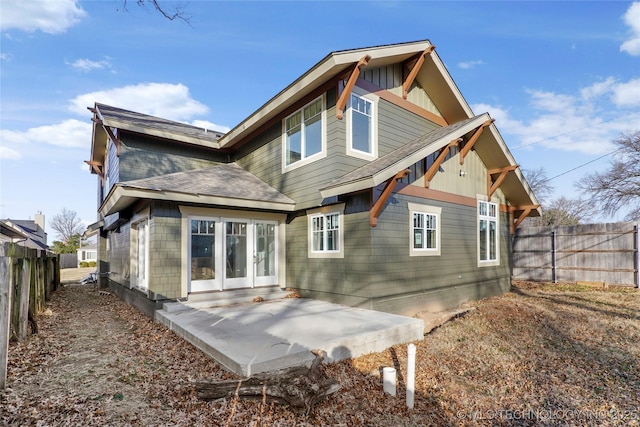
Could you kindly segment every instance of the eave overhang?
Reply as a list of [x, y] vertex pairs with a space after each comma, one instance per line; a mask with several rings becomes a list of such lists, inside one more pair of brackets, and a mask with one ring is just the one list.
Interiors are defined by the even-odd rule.
[[139, 200], [147, 199], [152, 200], [174, 201], [175, 202], [240, 208], [290, 212], [295, 210], [295, 203], [285, 203], [277, 202], [209, 195], [166, 190], [157, 190], [130, 186], [125, 183], [118, 183], [111, 190], [99, 210], [100, 214], [105, 217], [111, 214], [125, 210]]

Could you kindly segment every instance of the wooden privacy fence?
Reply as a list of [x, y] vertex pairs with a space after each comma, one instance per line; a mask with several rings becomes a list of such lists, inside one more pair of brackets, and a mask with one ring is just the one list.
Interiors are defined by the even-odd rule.
[[5, 388], [8, 350], [9, 339], [24, 340], [27, 336], [30, 328], [35, 328], [35, 321], [30, 323], [30, 318], [34, 320], [36, 313], [45, 310], [45, 301], [49, 299], [51, 294], [58, 286], [60, 279], [59, 260], [57, 255], [51, 255], [39, 250], [27, 248], [15, 243], [0, 242], [0, 389]]
[[638, 272], [640, 261], [639, 255], [638, 224], [632, 223], [616, 223], [612, 224], [591, 224], [571, 226], [543, 227], [521, 227], [515, 231], [513, 245], [513, 277], [517, 279], [537, 281], [568, 282], [582, 281], [635, 286], [640, 288], [640, 278]]

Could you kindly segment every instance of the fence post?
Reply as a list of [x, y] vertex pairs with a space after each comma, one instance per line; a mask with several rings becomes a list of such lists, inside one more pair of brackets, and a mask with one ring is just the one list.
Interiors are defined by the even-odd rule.
[[3, 256], [0, 259], [0, 390], [5, 389], [6, 385], [8, 358], [8, 352], [11, 318], [11, 305], [12, 283], [11, 258]]
[[635, 224], [633, 229], [634, 249], [634, 278], [635, 286], [640, 289], [640, 248], [639, 239], [638, 226], [639, 225]]
[[556, 254], [557, 256], [556, 243], [556, 232], [555, 230], [551, 232], [551, 238], [552, 260], [552, 281], [554, 284], [557, 283], [557, 259]]

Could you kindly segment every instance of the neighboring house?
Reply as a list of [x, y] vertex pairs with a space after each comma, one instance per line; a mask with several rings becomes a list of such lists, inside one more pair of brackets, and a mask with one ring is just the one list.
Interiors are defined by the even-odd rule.
[[45, 231], [45, 216], [39, 213], [34, 216], [34, 220], [22, 220], [8, 219], [0, 220], [1, 231], [0, 236], [1, 240], [14, 242], [26, 247], [43, 251], [49, 251], [49, 247], [47, 244], [47, 234]]
[[274, 286], [297, 289], [302, 296], [395, 313], [412, 314], [421, 310], [438, 310], [508, 291], [511, 283], [511, 233], [526, 216], [539, 215], [539, 205], [488, 113], [474, 114], [428, 40], [331, 53], [226, 134], [100, 104], [91, 108], [94, 123], [90, 167], [99, 177], [99, 221], [90, 227], [98, 232], [99, 270], [112, 289], [150, 315], [163, 302], [197, 293]]
[[82, 262], [90, 263], [91, 262], [97, 262], [97, 244], [90, 244], [86, 246], [77, 249], [77, 266], [80, 267]]

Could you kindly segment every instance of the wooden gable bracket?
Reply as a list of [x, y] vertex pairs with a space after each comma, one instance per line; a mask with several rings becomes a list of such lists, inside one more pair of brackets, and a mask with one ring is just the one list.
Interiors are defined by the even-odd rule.
[[406, 99], [410, 88], [423, 64], [426, 56], [432, 53], [436, 46], [433, 45], [426, 48], [418, 57], [414, 65], [411, 69], [404, 81], [402, 85], [402, 98]]
[[[514, 234], [516, 229], [522, 222], [531, 212], [531, 211], [540, 207], [539, 203], [538, 205], [516, 206], [509, 206], [509, 212], [511, 216], [511, 226], [510, 230], [511, 234]], [[522, 212], [517, 219], [513, 219], [514, 212], [521, 210]]]
[[114, 143], [116, 146], [116, 153], [119, 158], [120, 152], [120, 141], [119, 137], [116, 136], [113, 131], [109, 126], [105, 126], [103, 122], [99, 119], [94, 117], [92, 121], [102, 126], [105, 131], [109, 137]]
[[466, 156], [473, 147], [483, 132], [484, 128], [492, 124], [496, 119], [490, 119], [485, 122], [479, 127], [477, 128], [475, 132], [469, 140], [464, 146], [460, 152], [460, 165], [464, 165], [464, 160]]
[[377, 227], [377, 220], [397, 183], [398, 180], [404, 178], [410, 173], [410, 169], [404, 169], [399, 172], [393, 177], [387, 180], [385, 187], [383, 191], [372, 207], [370, 211], [369, 220], [371, 227]]
[[[487, 197], [491, 198], [493, 194], [500, 186], [506, 178], [507, 174], [517, 169], [520, 165], [512, 165], [501, 168], [492, 169], [487, 171]], [[500, 174], [496, 180], [492, 184], [492, 175], [498, 173]]]
[[353, 89], [358, 78], [362, 67], [366, 65], [372, 57], [370, 55], [366, 55], [360, 59], [353, 69], [349, 78], [336, 104], [336, 117], [338, 120], [342, 120], [349, 95]]
[[430, 182], [433, 178], [439, 169], [442, 163], [446, 157], [452, 147], [456, 146], [463, 141], [462, 137], [455, 140], [452, 140], [449, 144], [441, 149], [439, 155], [431, 166], [427, 171], [424, 176], [424, 187], [429, 189]]
[[91, 166], [92, 170], [100, 177], [102, 184], [104, 184], [104, 179], [103, 164], [99, 162], [93, 161], [83, 161], [90, 166]]

